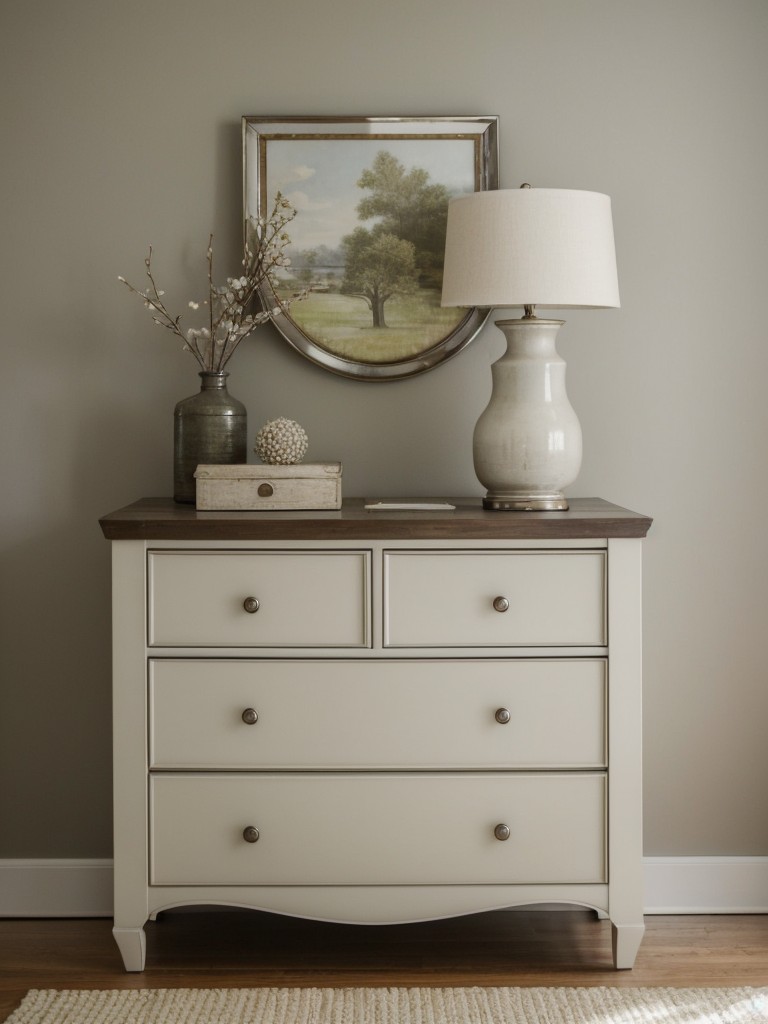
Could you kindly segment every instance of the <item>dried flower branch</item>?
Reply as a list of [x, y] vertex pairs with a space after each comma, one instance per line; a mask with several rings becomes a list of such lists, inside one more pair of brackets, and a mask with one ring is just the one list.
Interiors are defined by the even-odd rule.
[[[196, 311], [202, 306], [208, 306], [208, 327], [181, 329], [181, 315], [172, 317], [161, 298], [165, 293], [157, 288], [152, 269], [152, 245], [145, 262], [148, 285], [144, 291], [132, 286], [122, 275], [118, 279], [131, 291], [139, 296], [151, 312], [154, 323], [171, 331], [183, 341], [185, 350], [190, 351], [203, 371], [221, 372], [241, 341], [260, 326], [287, 309], [292, 301], [277, 296], [278, 269], [290, 266], [290, 261], [284, 252], [291, 239], [284, 229], [296, 215], [296, 210], [279, 191], [269, 218], [250, 218], [247, 228], [243, 262], [244, 274], [238, 278], [227, 278], [224, 286], [213, 285], [213, 235], [209, 237], [207, 253], [208, 298], [202, 301], [189, 301], [189, 308]], [[274, 295], [276, 305], [266, 310], [262, 299], [264, 291]], [[263, 308], [256, 313], [248, 311], [256, 300]]]

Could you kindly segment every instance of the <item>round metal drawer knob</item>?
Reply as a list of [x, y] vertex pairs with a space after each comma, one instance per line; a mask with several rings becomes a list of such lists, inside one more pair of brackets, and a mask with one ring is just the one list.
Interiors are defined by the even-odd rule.
[[246, 842], [251, 843], [255, 843], [259, 840], [260, 834], [258, 829], [253, 826], [248, 826], [243, 831], [243, 837]]
[[494, 835], [497, 840], [501, 841], [505, 841], [509, 839], [511, 834], [510, 828], [505, 824], [499, 823], [494, 830]]
[[244, 723], [248, 725], [253, 725], [257, 723], [259, 717], [257, 711], [252, 708], [246, 708], [242, 713], [241, 717]]
[[509, 600], [505, 597], [501, 596], [497, 596], [493, 601], [493, 605], [494, 609], [498, 612], [505, 612], [509, 609], [510, 605]]
[[272, 485], [266, 482], [259, 485], [257, 492], [260, 497], [271, 497], [274, 493], [274, 489]]
[[496, 710], [494, 718], [497, 722], [504, 725], [509, 723], [511, 719], [511, 713], [507, 708], [501, 707]]
[[246, 612], [253, 614], [259, 610], [260, 604], [258, 600], [254, 597], [248, 596], [243, 602], [243, 606]]

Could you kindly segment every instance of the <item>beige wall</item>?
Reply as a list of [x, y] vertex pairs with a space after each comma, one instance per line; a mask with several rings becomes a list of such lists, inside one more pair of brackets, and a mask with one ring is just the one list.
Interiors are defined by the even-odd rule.
[[[101, 857], [110, 855], [109, 551], [96, 523], [99, 515], [143, 495], [170, 492], [172, 405], [197, 389], [195, 365], [116, 282], [118, 273], [140, 281], [147, 242], [153, 242], [160, 281], [180, 308], [198, 291], [207, 234], [215, 229], [217, 253], [236, 270], [240, 213], [240, 114], [500, 114], [502, 183], [603, 190], [613, 196], [623, 307], [618, 311], [570, 313], [559, 346], [569, 365], [569, 393], [583, 423], [586, 460], [573, 494], [599, 495], [656, 517], [645, 553], [646, 853], [656, 855], [768, 855], [768, 694], [764, 651], [768, 597], [766, 344], [768, 8], [764, 0], [480, 0], [337, 0], [333, 3], [172, 0], [7, 0], [2, 9], [2, 293], [2, 543], [0, 629], [0, 857]], [[345, 493], [481, 494], [471, 463], [471, 429], [489, 394], [489, 364], [503, 344], [491, 325], [463, 354], [429, 374], [392, 385], [368, 385], [337, 378], [295, 355], [269, 328], [232, 360], [232, 391], [248, 405], [252, 433], [265, 419], [282, 414], [298, 419], [310, 431], [312, 459], [343, 460]]]

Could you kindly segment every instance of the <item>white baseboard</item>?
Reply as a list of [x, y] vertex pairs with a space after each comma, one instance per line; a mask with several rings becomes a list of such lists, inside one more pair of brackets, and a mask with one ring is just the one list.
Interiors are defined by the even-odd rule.
[[0, 859], [0, 917], [111, 917], [113, 906], [113, 863], [111, 859]]
[[[644, 860], [646, 914], [669, 914], [768, 913], [768, 857], [649, 857]], [[28, 859], [0, 860], [0, 917], [112, 917], [112, 860]]]
[[667, 914], [768, 913], [768, 857], [645, 857], [645, 914]]

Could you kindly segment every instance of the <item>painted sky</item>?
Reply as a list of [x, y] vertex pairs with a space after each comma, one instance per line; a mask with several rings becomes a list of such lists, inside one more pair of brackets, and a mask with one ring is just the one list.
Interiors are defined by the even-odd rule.
[[267, 193], [271, 200], [278, 189], [288, 197], [299, 213], [289, 228], [293, 249], [301, 250], [324, 245], [337, 248], [342, 237], [361, 225], [369, 227], [376, 221], [359, 222], [355, 206], [369, 192], [358, 187], [357, 182], [364, 170], [371, 166], [376, 155], [382, 149], [390, 151], [409, 170], [418, 166], [428, 172], [431, 183], [444, 185], [452, 195], [475, 190], [473, 141], [468, 139], [414, 139], [402, 140], [358, 139], [310, 140], [300, 138], [269, 140], [267, 146]]

